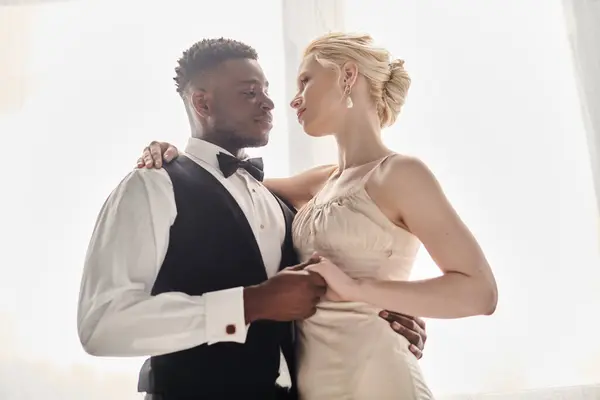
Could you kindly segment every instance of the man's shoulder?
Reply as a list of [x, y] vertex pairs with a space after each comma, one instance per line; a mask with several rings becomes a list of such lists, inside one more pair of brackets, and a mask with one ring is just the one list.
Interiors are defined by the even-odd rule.
[[151, 195], [155, 193], [162, 193], [166, 190], [172, 190], [172, 183], [170, 177], [164, 169], [156, 169], [136, 168], [125, 176], [119, 184], [115, 192], [119, 193], [121, 196], [128, 195], [135, 195], [140, 194]]
[[[105, 201], [103, 208], [105, 215], [130, 215], [126, 218], [141, 218], [150, 215], [154, 218], [156, 212], [160, 215], [169, 215], [172, 222], [176, 215], [176, 209], [174, 199], [173, 187], [169, 177], [164, 170], [154, 169], [135, 169], [128, 173], [113, 190]], [[137, 217], [130, 217], [135, 214]]]
[[136, 168], [128, 174], [122, 181], [133, 185], [141, 183], [160, 182], [166, 182], [170, 181], [169, 176], [167, 172], [164, 168], [156, 169], [158, 168], [147, 169], [149, 168]]

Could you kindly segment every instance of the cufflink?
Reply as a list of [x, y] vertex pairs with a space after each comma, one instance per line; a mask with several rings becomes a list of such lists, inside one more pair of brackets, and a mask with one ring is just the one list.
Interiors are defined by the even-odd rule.
[[235, 325], [231, 324], [230, 324], [226, 326], [226, 332], [228, 335], [232, 335], [236, 333], [236, 329]]

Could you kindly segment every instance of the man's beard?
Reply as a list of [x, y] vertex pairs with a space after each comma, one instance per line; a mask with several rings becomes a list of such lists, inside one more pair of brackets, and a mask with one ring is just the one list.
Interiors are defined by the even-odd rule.
[[248, 148], [262, 147], [267, 144], [267, 138], [263, 139], [259, 139], [242, 136], [234, 130], [223, 127], [218, 127], [214, 132], [209, 139], [209, 141], [223, 148], [236, 156], [243, 154], [243, 149]]

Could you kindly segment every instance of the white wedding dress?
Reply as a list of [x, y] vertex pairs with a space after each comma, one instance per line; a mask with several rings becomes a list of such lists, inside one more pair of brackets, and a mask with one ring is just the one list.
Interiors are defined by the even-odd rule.
[[[298, 386], [301, 400], [379, 400], [392, 399], [411, 400], [434, 399], [423, 378], [416, 356], [410, 353], [408, 341], [390, 328], [389, 324], [378, 316], [379, 309], [363, 303], [322, 301], [319, 305], [316, 314], [310, 318], [298, 323]], [[329, 259], [354, 278], [371, 278], [383, 280], [408, 280], [420, 242], [415, 236], [392, 223], [376, 205], [365, 190], [365, 184], [372, 172], [382, 164], [382, 160], [362, 178], [361, 183], [348, 192], [325, 201], [319, 201], [318, 195], [301, 209], [294, 220], [293, 229], [294, 244], [302, 260], [306, 260], [316, 251]]]

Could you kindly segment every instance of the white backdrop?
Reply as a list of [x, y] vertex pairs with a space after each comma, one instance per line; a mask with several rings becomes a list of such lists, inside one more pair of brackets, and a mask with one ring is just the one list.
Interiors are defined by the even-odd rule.
[[[498, 276], [501, 300], [494, 317], [429, 322], [430, 337], [423, 366], [433, 389], [439, 393], [494, 391], [600, 382], [600, 328], [595, 316], [600, 308], [600, 265], [593, 190], [589, 160], [559, 0], [454, 0], [450, 6], [427, 0], [369, 2], [349, 0], [344, 7], [322, 9], [324, 1], [292, 2], [291, 7], [305, 7], [304, 14], [285, 13], [277, 0], [262, 8], [251, 2], [204, 2], [179, 0], [164, 2], [82, 0], [31, 8], [0, 8], [0, 21], [27, 21], [0, 30], [0, 77], [23, 78], [8, 91], [3, 83], [0, 105], [0, 133], [4, 165], [0, 201], [0, 399], [133, 399], [139, 360], [93, 359], [81, 351], [75, 331], [76, 302], [83, 257], [97, 213], [107, 194], [132, 167], [141, 147], [154, 138], [184, 145], [188, 132], [187, 121], [171, 79], [175, 62], [182, 50], [201, 37], [226, 36], [241, 39], [256, 47], [272, 84], [276, 123], [269, 148], [262, 151], [269, 176], [284, 176], [301, 166], [290, 161], [290, 154], [311, 154], [316, 162], [336, 159], [330, 141], [290, 141], [288, 136], [299, 134], [286, 120], [289, 97], [285, 87], [293, 72], [292, 50], [282, 34], [291, 30], [281, 15], [325, 21], [303, 32], [310, 35], [332, 24], [371, 33], [404, 60], [413, 77], [413, 86], [398, 126], [386, 131], [386, 140], [394, 149], [422, 156], [438, 176], [454, 204], [481, 242]], [[437, 273], [425, 253], [419, 260], [415, 277]]]

